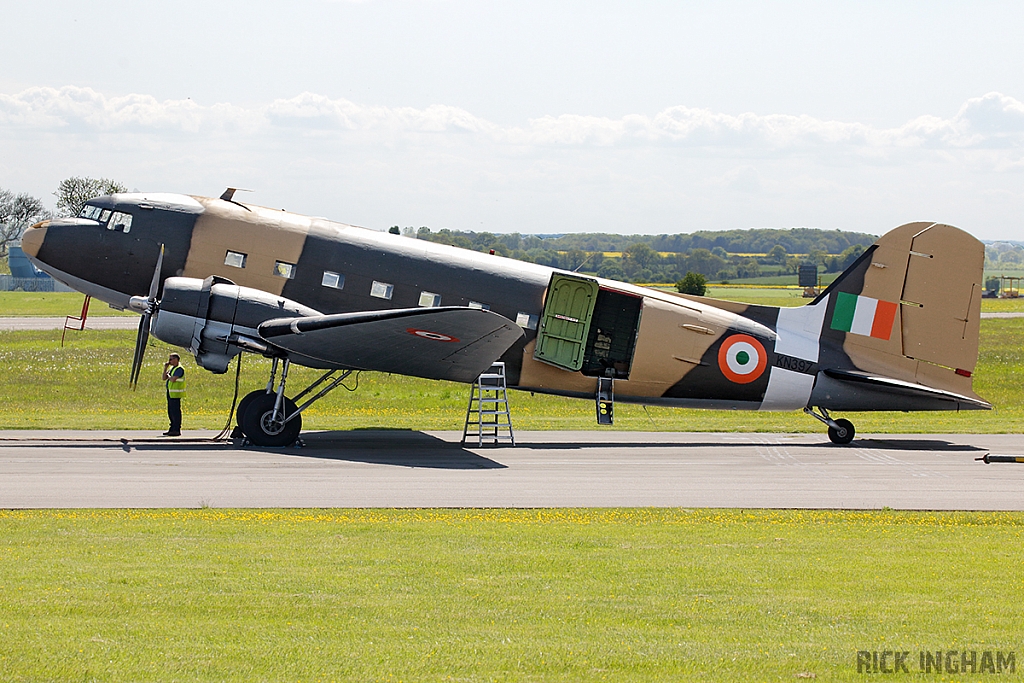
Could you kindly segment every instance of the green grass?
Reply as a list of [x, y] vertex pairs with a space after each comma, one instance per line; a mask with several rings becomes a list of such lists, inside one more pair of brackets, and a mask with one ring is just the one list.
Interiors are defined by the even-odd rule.
[[993, 299], [982, 299], [982, 312], [1024, 312], [1024, 298], [1019, 297], [1017, 298]]
[[[737, 283], [730, 285], [708, 285], [706, 296], [712, 299], [721, 299], [738, 302], [770, 306], [790, 307], [806, 305], [812, 298], [804, 298], [802, 288], [790, 287], [746, 286], [747, 281], [743, 284]], [[981, 306], [982, 312], [1024, 312], [1024, 297], [1008, 299], [982, 299]], [[675, 292], [674, 285], [656, 285], [651, 288]]]
[[709, 286], [705, 296], [711, 298], [728, 300], [767, 306], [791, 307], [805, 305], [814, 299], [802, 297], [803, 290], [798, 288], [787, 289], [783, 288], [769, 288], [753, 287], [747, 288], [723, 286]]
[[[0, 386], [0, 429], [45, 428], [112, 429], [162, 429], [166, 427], [164, 390], [159, 371], [171, 347], [152, 339], [138, 392], [126, 388], [134, 340], [133, 331], [91, 331], [69, 335], [65, 348], [60, 348], [60, 331], [0, 332], [0, 366], [7, 368]], [[861, 433], [1024, 433], [1024, 319], [982, 320], [981, 349], [973, 387], [997, 407], [992, 411], [912, 413], [846, 413]], [[365, 372], [360, 375], [358, 391], [337, 390], [304, 413], [304, 429], [396, 428], [461, 430], [469, 391], [466, 385]], [[761, 413], [746, 411], [708, 411], [636, 406], [617, 403], [614, 430], [820, 432], [820, 424], [799, 413]], [[514, 426], [518, 429], [596, 430], [593, 402], [511, 391]], [[219, 429], [226, 421], [234, 385], [234, 374], [216, 376], [199, 369], [188, 355], [183, 360], [188, 373], [188, 395], [184, 401], [185, 429]], [[265, 384], [270, 363], [247, 354], [243, 367], [241, 395]], [[289, 387], [303, 387], [318, 375], [314, 370], [294, 368]]]
[[[0, 316], [53, 316], [80, 315], [84, 295], [76, 293], [52, 293], [0, 292]], [[799, 306], [808, 303], [810, 299], [802, 298], [802, 289], [781, 287], [745, 287], [735, 282], [735, 286], [721, 285], [709, 285], [707, 297], [772, 306]], [[1011, 299], [982, 299], [982, 311], [1013, 311], [1024, 312], [1024, 298]], [[136, 315], [130, 312], [117, 311], [100, 301], [91, 300], [89, 316]], [[675, 291], [673, 285], [659, 285], [654, 288]], [[745, 280], [742, 284], [753, 284], [754, 280]]]
[[997, 513], [663, 510], [248, 510], [0, 511], [0, 679], [11, 681], [63, 680], [522, 681], [794, 681], [801, 674], [823, 680], [865, 680], [856, 670], [857, 650], [912, 650], [911, 672], [920, 650], [1019, 650], [1023, 584], [1018, 570], [1024, 513]]
[[[56, 292], [0, 292], [0, 316], [78, 316], [81, 312], [84, 299], [84, 295], [78, 293]], [[94, 299], [90, 301], [89, 316], [137, 315], [131, 312], [116, 311], [100, 301]]]
[[[729, 282], [739, 284], [774, 285], [797, 286], [799, 278], [797, 274], [788, 274], [786, 275], [769, 275], [753, 278], [740, 278]], [[842, 273], [820, 273], [820, 281], [825, 287], [838, 277]]]

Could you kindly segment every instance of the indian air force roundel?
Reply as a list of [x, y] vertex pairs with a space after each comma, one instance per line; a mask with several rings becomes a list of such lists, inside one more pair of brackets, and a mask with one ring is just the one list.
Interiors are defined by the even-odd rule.
[[736, 334], [727, 338], [722, 344], [719, 350], [718, 361], [720, 369], [727, 379], [735, 383], [744, 384], [753, 382], [763, 374], [767, 364], [767, 354], [762, 344], [754, 337], [744, 334]]

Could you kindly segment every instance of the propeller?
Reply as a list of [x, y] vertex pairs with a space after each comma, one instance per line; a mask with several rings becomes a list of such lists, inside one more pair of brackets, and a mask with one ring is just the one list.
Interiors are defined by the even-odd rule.
[[159, 290], [162, 265], [165, 250], [164, 245], [160, 243], [160, 249], [155, 269], [147, 298], [135, 296], [130, 298], [129, 307], [143, 314], [139, 324], [130, 377], [130, 387], [132, 391], [136, 389], [149, 336], [151, 318], [158, 309], [159, 303], [156, 298]]

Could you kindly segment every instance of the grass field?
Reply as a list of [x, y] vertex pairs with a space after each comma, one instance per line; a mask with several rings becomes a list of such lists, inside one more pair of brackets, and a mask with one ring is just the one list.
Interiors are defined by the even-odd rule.
[[[73, 335], [61, 349], [59, 331], [0, 332], [0, 365], [8, 369], [0, 386], [0, 429], [41, 428], [116, 429], [166, 429], [164, 390], [159, 371], [171, 347], [152, 339], [138, 392], [128, 391], [127, 380], [134, 341], [133, 331], [89, 331]], [[861, 433], [989, 433], [1024, 432], [1024, 319], [982, 320], [981, 352], [974, 384], [976, 391], [997, 406], [993, 411], [914, 413], [846, 413]], [[337, 390], [304, 412], [304, 429], [398, 428], [409, 429], [461, 429], [469, 393], [468, 385], [365, 372], [360, 374], [356, 392]], [[776, 413], [688, 410], [620, 404], [616, 406], [615, 426], [604, 429], [670, 431], [746, 431], [799, 432], [820, 431], [820, 424], [798, 412]], [[511, 391], [514, 426], [518, 429], [596, 430], [593, 402]], [[234, 387], [234, 366], [228, 375], [215, 376], [196, 367], [191, 356], [183, 359], [188, 372], [188, 394], [184, 402], [186, 428], [221, 428], [226, 421]], [[241, 395], [265, 384], [270, 362], [247, 355], [243, 364]], [[304, 386], [319, 374], [313, 370], [294, 368], [288, 386]]]
[[[13, 681], [256, 680], [323, 681], [722, 681], [865, 680], [856, 667], [857, 650], [910, 650], [909, 670], [916, 675], [919, 650], [1013, 651], [1020, 646], [1020, 606], [1024, 593], [1019, 567], [1024, 513], [981, 513], [665, 510], [249, 510], [202, 510], [0, 511], [0, 679]], [[1016, 675], [998, 677], [1019, 681], [1024, 653], [1018, 651]], [[927, 676], [926, 680], [958, 680], [955, 676]]]
[[[78, 293], [58, 292], [0, 292], [0, 316], [78, 316], [81, 312], [84, 296]], [[89, 316], [138, 315], [131, 312], [117, 311], [100, 301], [93, 299], [90, 303]]]
[[[83, 302], [83, 295], [75, 293], [46, 293], [0, 292], [0, 316], [54, 316], [79, 315]], [[802, 297], [802, 290], [794, 287], [770, 287], [762, 286], [750, 287], [737, 283], [733, 285], [709, 285], [707, 297], [774, 306], [801, 306], [811, 301]], [[1024, 311], [1024, 298], [998, 300], [984, 299], [982, 303], [982, 311]], [[130, 312], [118, 311], [99, 301], [91, 300], [89, 316], [136, 315]], [[655, 288], [675, 291], [673, 285], [654, 285]], [[752, 280], [743, 282], [748, 284], [756, 282]]]
[[[88, 332], [69, 335], [65, 348], [59, 347], [60, 332], [0, 332], [0, 359], [5, 367], [14, 368], [0, 385], [0, 428], [125, 428], [156, 429], [165, 427], [163, 385], [158, 381], [161, 366], [170, 347], [152, 338], [139, 392], [128, 392], [125, 385], [134, 341], [133, 331]], [[996, 405], [996, 411], [962, 413], [870, 413], [848, 415], [860, 432], [1024, 432], [1024, 320], [983, 320], [979, 365], [975, 375], [975, 390]], [[357, 392], [336, 391], [303, 414], [306, 429], [343, 429], [363, 427], [422, 429], [461, 429], [469, 388], [464, 385], [362, 372]], [[801, 414], [682, 410], [618, 404], [615, 429], [686, 431], [818, 431], [820, 425]], [[514, 423], [518, 429], [596, 429], [591, 402], [512, 392]], [[189, 373], [189, 394], [186, 400], [186, 428], [220, 428], [226, 420], [233, 389], [233, 376], [215, 376], [196, 368], [191, 358], [184, 359]], [[31, 294], [0, 292], [0, 316], [40, 309], [52, 314], [81, 310], [80, 294]], [[712, 287], [709, 296], [769, 305], [803, 305], [800, 290], [756, 287]], [[241, 394], [263, 384], [269, 367], [265, 360], [246, 356]], [[983, 300], [983, 311], [1024, 311], [1024, 300]], [[298, 367], [293, 371], [292, 386], [311, 381], [316, 373]], [[116, 312], [93, 301], [92, 315]]]

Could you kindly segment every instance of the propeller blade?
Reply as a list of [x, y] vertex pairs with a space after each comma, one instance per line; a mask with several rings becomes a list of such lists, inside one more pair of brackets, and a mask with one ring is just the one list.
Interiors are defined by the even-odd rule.
[[157, 263], [150, 286], [148, 297], [151, 302], [155, 303], [157, 294], [159, 289], [162, 264], [165, 249], [164, 244], [161, 243]]
[[165, 249], [164, 244], [160, 244], [160, 249], [156, 265], [146, 301], [146, 308], [141, 317], [136, 340], [130, 377], [130, 389], [136, 390], [141, 370], [149, 335], [150, 321], [158, 306], [157, 295], [159, 290], [162, 265]]
[[160, 270], [164, 265], [164, 245], [160, 245], [160, 256], [157, 257], [157, 269], [153, 271], [153, 281], [150, 285], [150, 301], [157, 301], [157, 294], [160, 290]]
[[131, 370], [130, 383], [130, 388], [134, 391], [137, 387], [138, 378], [139, 378], [147, 344], [148, 343], [150, 314], [147, 312], [142, 315], [139, 325]]

